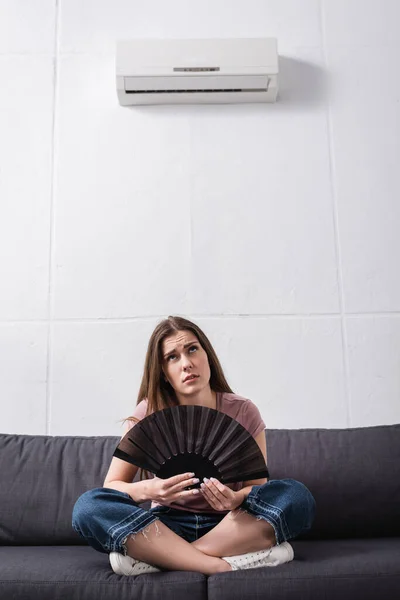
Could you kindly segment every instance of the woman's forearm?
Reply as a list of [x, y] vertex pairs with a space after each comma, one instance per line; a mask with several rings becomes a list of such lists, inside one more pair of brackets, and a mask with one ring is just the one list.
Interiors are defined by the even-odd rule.
[[139, 504], [144, 502], [150, 499], [148, 493], [148, 481], [146, 480], [137, 481], [132, 483], [128, 483], [123, 481], [116, 480], [105, 483], [104, 487], [109, 488], [128, 493], [135, 502]]

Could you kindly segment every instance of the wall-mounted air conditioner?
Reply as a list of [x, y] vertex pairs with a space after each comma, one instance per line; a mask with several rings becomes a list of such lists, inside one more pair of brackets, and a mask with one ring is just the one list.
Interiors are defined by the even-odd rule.
[[122, 40], [117, 42], [116, 65], [117, 92], [120, 104], [124, 106], [142, 104], [275, 102], [278, 90], [278, 63], [277, 40], [273, 38], [240, 38], [236, 39], [146, 39]]

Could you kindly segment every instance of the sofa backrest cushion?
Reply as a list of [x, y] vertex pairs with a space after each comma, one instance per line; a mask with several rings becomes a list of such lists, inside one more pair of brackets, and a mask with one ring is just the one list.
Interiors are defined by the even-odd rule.
[[[312, 529], [296, 539], [400, 536], [400, 424], [351, 429], [332, 429], [266, 430], [268, 466], [271, 479], [295, 478], [305, 484], [314, 496], [317, 505], [315, 521]], [[71, 523], [72, 509], [78, 497], [85, 491], [102, 485], [119, 438], [113, 436], [85, 437], [0, 434], [0, 545], [54, 545], [87, 543], [73, 530]], [[143, 508], [150, 508], [148, 502], [143, 504]]]
[[400, 424], [360, 428], [330, 429], [267, 430], [267, 458], [271, 479], [295, 478], [305, 484], [314, 496], [316, 503], [316, 514], [314, 524], [310, 531], [302, 535], [297, 539], [362, 538], [369, 537], [400, 536]]

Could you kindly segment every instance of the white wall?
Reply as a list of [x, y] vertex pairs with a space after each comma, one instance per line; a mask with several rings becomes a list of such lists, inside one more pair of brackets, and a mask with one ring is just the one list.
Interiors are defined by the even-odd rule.
[[[400, 160], [400, 83], [398, 74], [400, 3], [396, 0], [169, 0], [0, 0], [0, 432], [61, 435], [119, 435], [119, 419], [131, 413], [135, 403], [148, 340], [155, 325], [170, 313], [189, 317], [201, 326], [214, 344], [233, 390], [257, 403], [268, 428], [355, 427], [400, 422], [400, 283], [399, 276]], [[115, 92], [114, 40], [135, 37], [278, 37], [281, 73], [279, 100], [275, 105], [120, 107]]]

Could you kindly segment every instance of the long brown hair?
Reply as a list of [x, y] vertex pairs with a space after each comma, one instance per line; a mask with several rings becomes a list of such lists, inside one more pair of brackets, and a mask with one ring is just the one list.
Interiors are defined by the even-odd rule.
[[[169, 316], [157, 325], [150, 337], [146, 354], [144, 369], [136, 404], [137, 406], [143, 399], [147, 399], [147, 408], [145, 417], [156, 411], [179, 405], [175, 392], [171, 384], [164, 379], [162, 367], [162, 343], [165, 338], [177, 332], [187, 330], [196, 335], [200, 344], [207, 354], [210, 367], [210, 377], [209, 384], [212, 391], [234, 393], [227, 382], [221, 364], [211, 343], [203, 331], [194, 323], [182, 317], [176, 316]], [[140, 468], [140, 480], [151, 477], [148, 472]], [[139, 422], [136, 417], [130, 416], [122, 419], [122, 423], [128, 420]]]

